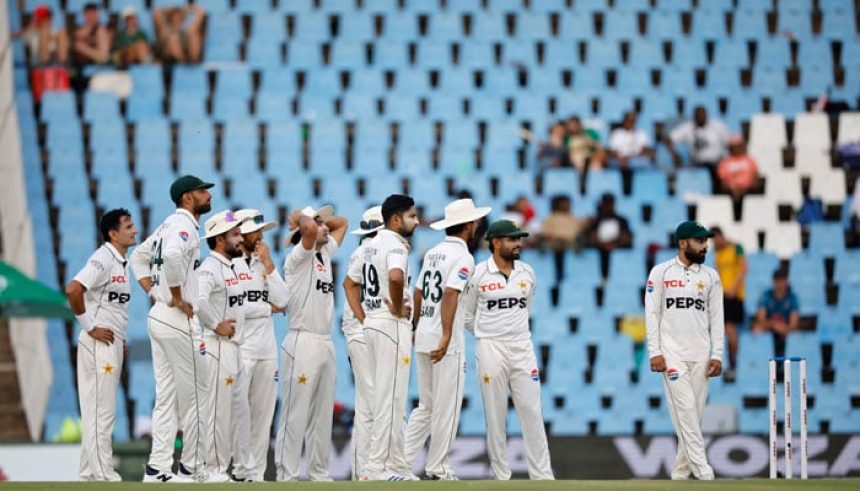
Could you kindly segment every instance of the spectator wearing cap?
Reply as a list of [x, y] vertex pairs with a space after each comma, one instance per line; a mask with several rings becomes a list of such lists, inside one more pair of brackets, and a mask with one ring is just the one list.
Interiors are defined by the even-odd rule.
[[47, 5], [39, 5], [34, 9], [30, 21], [26, 27], [13, 36], [22, 38], [28, 51], [28, 59], [30, 66], [42, 66], [56, 64], [64, 64], [68, 61], [69, 49], [69, 40], [66, 30], [62, 28], [54, 29], [53, 24], [53, 12]]
[[[202, 6], [194, 4], [182, 7], [174, 7], [158, 8], [154, 10], [154, 20], [156, 32], [156, 54], [163, 61], [169, 63], [197, 63], [201, 61], [202, 43], [201, 27], [205, 16], [205, 10]], [[190, 21], [186, 24], [186, 19], [191, 15]]]
[[773, 281], [772, 288], [766, 291], [760, 299], [754, 329], [755, 333], [771, 332], [774, 339], [774, 356], [785, 356], [785, 342], [789, 333], [797, 331], [799, 327], [799, 303], [797, 297], [789, 286], [787, 272], [780, 267], [773, 275]]
[[83, 11], [84, 23], [74, 31], [73, 56], [75, 64], [81, 66], [93, 64], [106, 64], [110, 59], [111, 35], [106, 27], [101, 23], [98, 4], [90, 2], [86, 4]]
[[121, 13], [121, 17], [124, 23], [123, 27], [118, 31], [115, 39], [113, 48], [114, 52], [114, 63], [118, 66], [125, 67], [131, 65], [151, 62], [150, 42], [146, 33], [140, 29], [138, 16], [134, 7], [128, 6], [123, 9]]

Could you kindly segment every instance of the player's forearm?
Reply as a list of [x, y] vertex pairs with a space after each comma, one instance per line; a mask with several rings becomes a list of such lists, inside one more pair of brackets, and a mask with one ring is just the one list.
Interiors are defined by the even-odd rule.
[[420, 320], [421, 316], [421, 312], [423, 300], [423, 296], [421, 290], [417, 289], [413, 293], [413, 303], [415, 314], [412, 319], [413, 325], [413, 330], [417, 330]]
[[393, 278], [389, 278], [389, 291], [391, 300], [392, 309], [396, 316], [400, 318], [403, 308], [404, 282], [402, 279]]
[[453, 325], [456, 314], [460, 291], [449, 288], [444, 292], [441, 304], [441, 313], [442, 339], [446, 340], [450, 340], [453, 332]]
[[200, 297], [198, 300], [198, 310], [197, 315], [201, 325], [206, 329], [210, 331], [214, 331], [217, 328], [219, 321], [216, 314], [216, 310], [207, 297]]
[[365, 318], [365, 313], [362, 306], [360, 296], [360, 290], [361, 286], [350, 278], [346, 277], [343, 283], [343, 287], [347, 301], [357, 320], [362, 324]]
[[84, 299], [84, 291], [77, 282], [73, 281], [69, 283], [66, 289], [66, 294], [68, 298], [70, 307], [76, 316], [84, 314], [86, 310]]
[[281, 309], [285, 308], [289, 297], [289, 291], [288, 287], [277, 270], [275, 270], [267, 276], [267, 283], [269, 291], [269, 302], [277, 308]]

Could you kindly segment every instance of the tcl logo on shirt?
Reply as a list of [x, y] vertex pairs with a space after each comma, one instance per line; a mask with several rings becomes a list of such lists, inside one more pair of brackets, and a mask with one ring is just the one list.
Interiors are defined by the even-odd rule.
[[705, 309], [705, 304], [703, 298], [679, 297], [670, 297], [666, 299], [666, 309], [686, 309], [695, 308], [695, 310], [704, 311]]
[[680, 280], [664, 280], [664, 287], [667, 288], [683, 288], [686, 286], [685, 285], [684, 281]]
[[239, 281], [252, 281], [252, 277], [249, 273], [245, 272], [239, 272], [237, 276]]
[[498, 299], [491, 299], [487, 300], [487, 309], [490, 310], [497, 309], [499, 310], [517, 308], [526, 308], [527, 303], [526, 298], [500, 298]]
[[496, 291], [500, 291], [505, 289], [505, 285], [500, 282], [496, 282], [492, 283], [484, 283], [479, 285], [479, 289], [481, 292]]
[[239, 283], [238, 278], [231, 278], [227, 277], [229, 278], [225, 278], [225, 284], [228, 286], [237, 286]]
[[123, 284], [127, 283], [127, 280], [125, 276], [121, 275], [116, 275], [112, 276], [111, 281], [113, 283], [118, 283]]

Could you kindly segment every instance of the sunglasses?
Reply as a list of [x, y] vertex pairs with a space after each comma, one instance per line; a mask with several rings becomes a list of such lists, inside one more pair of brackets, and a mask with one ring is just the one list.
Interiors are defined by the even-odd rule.
[[376, 228], [382, 225], [382, 222], [378, 220], [372, 220], [366, 221], [362, 220], [359, 225], [361, 229], [366, 230], [368, 230]]
[[252, 220], [254, 224], [260, 224], [264, 223], [264, 216], [261, 214], [254, 216]]

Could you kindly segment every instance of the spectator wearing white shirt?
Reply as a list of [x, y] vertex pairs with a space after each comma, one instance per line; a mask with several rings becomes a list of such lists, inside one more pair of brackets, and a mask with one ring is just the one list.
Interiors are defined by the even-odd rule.
[[653, 152], [651, 139], [645, 131], [636, 127], [637, 116], [635, 111], [628, 111], [625, 115], [621, 126], [611, 132], [609, 145], [612, 158], [622, 170], [649, 165], [654, 154]]
[[729, 136], [729, 131], [725, 124], [720, 121], [709, 118], [706, 110], [702, 105], [694, 108], [694, 115], [693, 119], [680, 124], [672, 130], [664, 140], [664, 144], [672, 155], [674, 164], [677, 168], [682, 165], [682, 157], [674, 145], [686, 145], [689, 149], [689, 160], [692, 165], [713, 169], [726, 155]]

